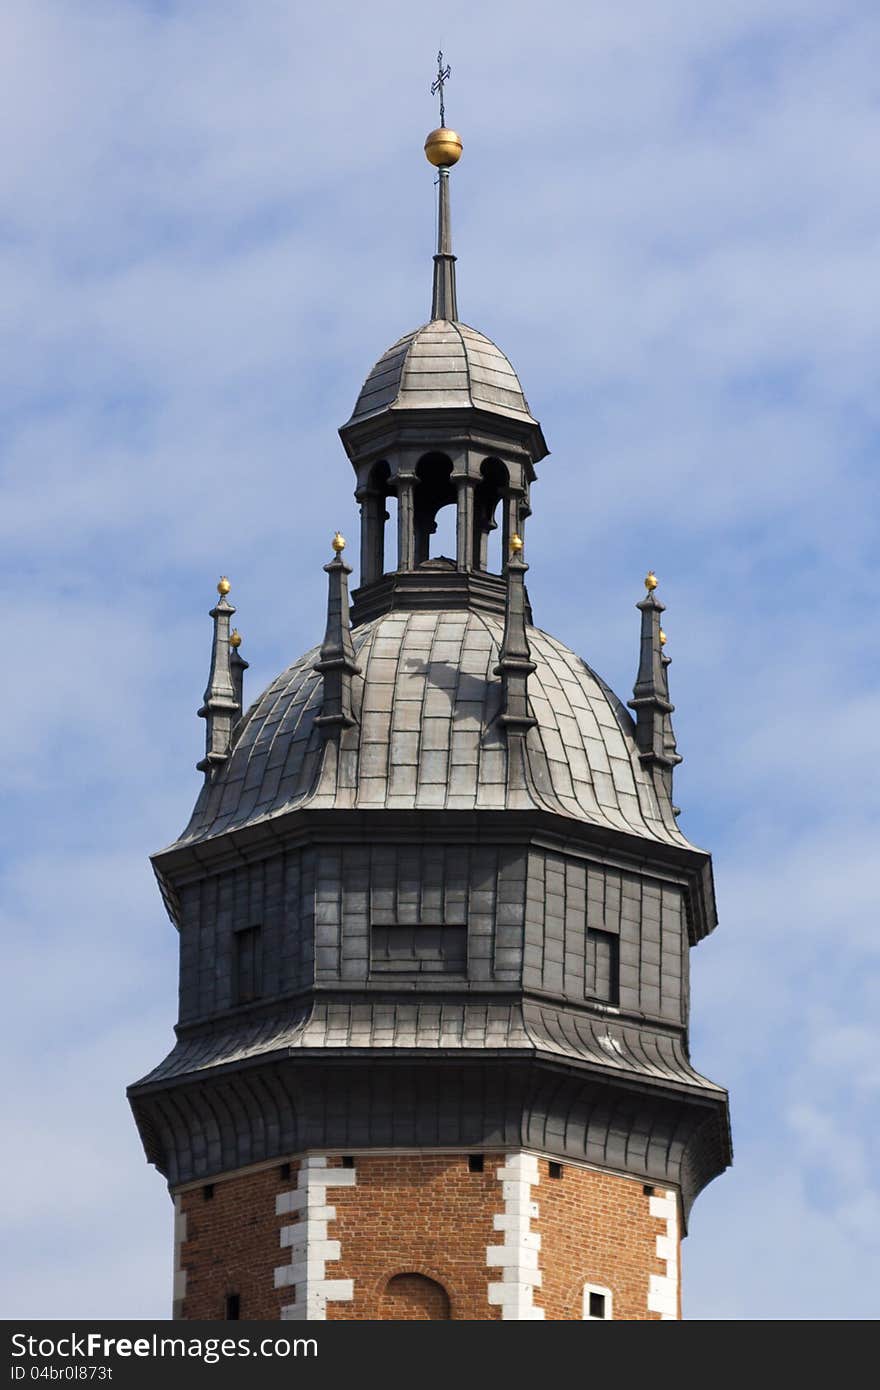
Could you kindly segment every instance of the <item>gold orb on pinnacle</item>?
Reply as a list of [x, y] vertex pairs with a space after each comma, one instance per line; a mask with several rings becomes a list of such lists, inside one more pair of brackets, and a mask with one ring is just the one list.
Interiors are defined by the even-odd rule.
[[424, 147], [426, 158], [435, 167], [450, 167], [456, 164], [461, 156], [463, 147], [461, 137], [452, 129], [441, 126], [433, 131], [427, 136]]

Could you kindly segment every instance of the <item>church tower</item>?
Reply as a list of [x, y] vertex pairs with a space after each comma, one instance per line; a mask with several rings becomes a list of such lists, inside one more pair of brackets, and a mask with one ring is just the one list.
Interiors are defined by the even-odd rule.
[[[680, 1316], [680, 1244], [695, 1195], [731, 1161], [726, 1092], [693, 1069], [688, 1048], [688, 951], [716, 926], [710, 858], [679, 830], [672, 786], [677, 754], [656, 578], [649, 572], [642, 601], [632, 714], [579, 656], [534, 624], [525, 582], [531, 488], [548, 448], [512, 365], [495, 344], [459, 319], [450, 214], [450, 173], [462, 150], [442, 116], [424, 148], [438, 174], [439, 214], [430, 321], [393, 344], [370, 371], [341, 435], [360, 503], [360, 580], [350, 599], [344, 537], [333, 537], [323, 638], [272, 682], [244, 713], [244, 670], [226, 579], [218, 584], [209, 679], [200, 713], [207, 723], [203, 786], [186, 830], [152, 862], [180, 943], [180, 1010], [174, 1050], [128, 1092], [147, 1156], [167, 1178], [175, 1210], [174, 1316], [186, 1319], [674, 1319]], [[433, 554], [438, 513], [448, 506], [455, 516], [455, 555]], [[489, 569], [490, 534], [501, 527], [502, 572]]]

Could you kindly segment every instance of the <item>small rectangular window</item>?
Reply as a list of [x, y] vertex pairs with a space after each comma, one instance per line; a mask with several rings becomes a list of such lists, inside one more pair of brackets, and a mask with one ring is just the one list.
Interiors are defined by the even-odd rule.
[[245, 1004], [258, 998], [262, 992], [261, 931], [259, 925], [234, 932], [234, 995], [236, 1004]]
[[370, 966], [372, 974], [440, 975], [467, 975], [467, 927], [462, 925], [373, 925], [371, 929], [371, 955]]
[[587, 1284], [584, 1288], [583, 1295], [583, 1320], [613, 1320], [611, 1291], [605, 1287]]
[[225, 1320], [240, 1320], [240, 1295], [236, 1293], [226, 1295], [225, 1306]]
[[484, 1156], [481, 1154], [473, 1154], [468, 1156], [468, 1164], [469, 1172], [474, 1173], [482, 1173], [484, 1170]]
[[563, 1176], [563, 1165], [558, 1162], [550, 1161], [548, 1164], [548, 1176], [552, 1179], [561, 1179]]
[[588, 929], [586, 933], [585, 989], [586, 995], [614, 1005], [618, 1002], [618, 981], [619, 977], [618, 962], [618, 940], [615, 934], [595, 929]]

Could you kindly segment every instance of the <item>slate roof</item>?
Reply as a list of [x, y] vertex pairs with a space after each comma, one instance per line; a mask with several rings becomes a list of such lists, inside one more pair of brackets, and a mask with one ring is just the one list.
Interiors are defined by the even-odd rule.
[[646, 1079], [725, 1094], [723, 1089], [700, 1075], [689, 1062], [681, 1036], [647, 1027], [578, 1014], [546, 1004], [419, 1001], [410, 1003], [317, 1002], [293, 1014], [229, 1026], [181, 1039], [163, 1062], [137, 1084], [143, 1086], [195, 1074], [207, 1075], [215, 1068], [291, 1052], [363, 1049], [428, 1052], [487, 1051], [506, 1050], [562, 1058]]
[[692, 848], [676, 826], [661, 817], [652, 780], [639, 760], [632, 719], [613, 693], [576, 654], [540, 629], [527, 629], [535, 671], [528, 681], [531, 706], [538, 723], [527, 735], [528, 788], [518, 791], [507, 788], [505, 733], [498, 720], [501, 682], [495, 674], [503, 632], [503, 619], [479, 610], [392, 611], [353, 630], [355, 657], [361, 673], [353, 677], [353, 711], [358, 723], [343, 735], [339, 759], [324, 758], [324, 742], [313, 720], [320, 710], [321, 678], [313, 669], [320, 649], [310, 650], [272, 682], [239, 723], [230, 759], [204, 787], [179, 845], [192, 844], [300, 808], [505, 810], [538, 809], [658, 841]]
[[537, 423], [532, 416], [517, 375], [506, 356], [492, 341], [476, 330], [462, 323], [438, 318], [404, 336], [385, 352], [367, 376], [348, 425], [387, 409], [398, 410], [432, 407], [475, 407], [533, 424]]

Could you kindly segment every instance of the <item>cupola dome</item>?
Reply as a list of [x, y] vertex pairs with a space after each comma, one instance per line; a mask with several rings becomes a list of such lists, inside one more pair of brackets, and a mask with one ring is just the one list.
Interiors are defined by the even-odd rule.
[[397, 340], [378, 360], [364, 382], [348, 425], [366, 419], [383, 410], [396, 411], [441, 408], [478, 408], [536, 425], [518, 377], [509, 360], [497, 345], [477, 330], [457, 321], [435, 319]]

